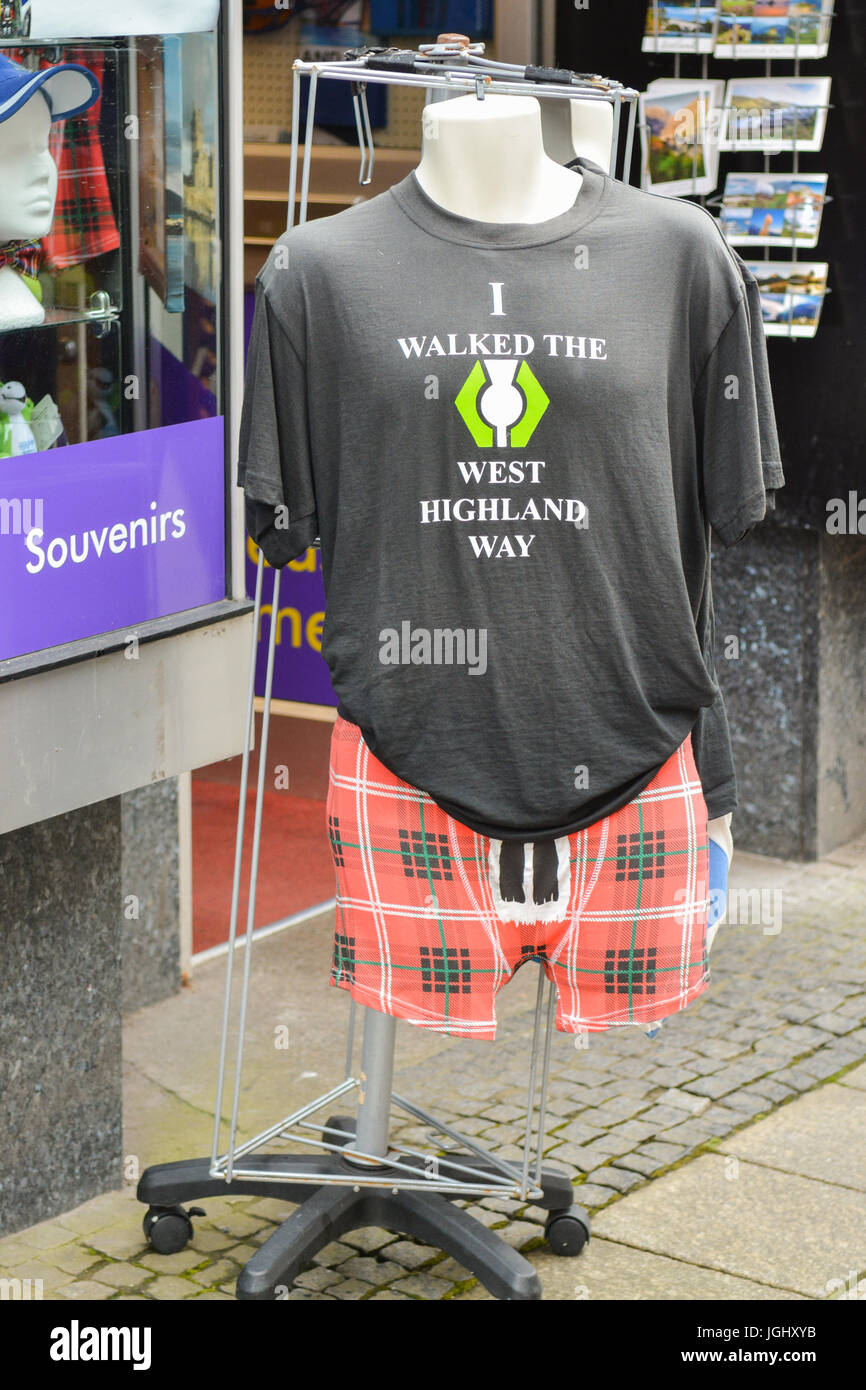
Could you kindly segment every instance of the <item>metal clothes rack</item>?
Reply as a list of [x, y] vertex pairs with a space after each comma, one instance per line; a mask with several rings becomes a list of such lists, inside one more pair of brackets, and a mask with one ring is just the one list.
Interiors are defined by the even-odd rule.
[[[138, 1185], [137, 1198], [148, 1205], [143, 1227], [153, 1247], [164, 1254], [182, 1249], [192, 1235], [192, 1217], [203, 1212], [182, 1202], [214, 1195], [276, 1195], [298, 1206], [244, 1267], [236, 1285], [239, 1299], [266, 1300], [286, 1296], [293, 1279], [325, 1244], [347, 1232], [372, 1223], [416, 1237], [447, 1252], [472, 1271], [496, 1298], [534, 1301], [542, 1295], [533, 1265], [453, 1201], [469, 1197], [499, 1196], [532, 1202], [549, 1212], [545, 1232], [552, 1250], [561, 1255], [578, 1255], [589, 1238], [589, 1215], [573, 1202], [574, 1191], [568, 1175], [543, 1168], [542, 1160], [555, 1000], [553, 988], [540, 967], [530, 1059], [522, 1163], [507, 1162], [393, 1090], [396, 1019], [365, 1008], [361, 1066], [353, 1070], [356, 1005], [351, 1003], [344, 1080], [242, 1144], [237, 1137], [277, 625], [270, 623], [230, 1122], [227, 1147], [221, 1152], [222, 1106], [226, 1080], [251, 741], [253, 736], [257, 641], [262, 603], [264, 560], [260, 553], [256, 582], [227, 963], [211, 1156], [148, 1167]], [[420, 50], [367, 50], [350, 52], [342, 62], [294, 62], [288, 227], [293, 227], [298, 177], [301, 79], [309, 78], [309, 89], [298, 221], [306, 220], [317, 85], [320, 78], [352, 82], [361, 161], [359, 180], [369, 183], [374, 160], [365, 92], [368, 82], [416, 86], [443, 97], [468, 92], [483, 100], [489, 94], [529, 94], [556, 101], [580, 98], [612, 102], [614, 112], [611, 170], [615, 172], [624, 105], [628, 109], [623, 169], [629, 174], [638, 93], [599, 76], [491, 62], [483, 57], [483, 45], [441, 40]], [[394, 1141], [389, 1135], [391, 1106], [425, 1125], [436, 1147], [426, 1152]], [[358, 1102], [357, 1120], [334, 1112], [322, 1123], [317, 1117], [353, 1094]], [[268, 1152], [268, 1146], [285, 1141], [313, 1152]], [[274, 570], [272, 613], [278, 611], [281, 570]], [[537, 1108], [536, 1143], [532, 1159], [533, 1114]]]

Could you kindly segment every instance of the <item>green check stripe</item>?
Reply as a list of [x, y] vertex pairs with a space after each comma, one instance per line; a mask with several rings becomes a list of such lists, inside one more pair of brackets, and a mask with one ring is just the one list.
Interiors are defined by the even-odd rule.
[[424, 819], [424, 806], [423, 799], [419, 796], [418, 805], [420, 825], [424, 850], [423, 855], [419, 856], [417, 851], [413, 851], [415, 859], [422, 857], [426, 864], [428, 882], [431, 896], [437, 908], [437, 917], [442, 953], [442, 972], [444, 976], [444, 1016], [447, 1022], [449, 1015], [449, 1004], [451, 988], [452, 973], [450, 961], [447, 952], [447, 942], [443, 923], [435, 891], [435, 883], [432, 876], [430, 858], [428, 853]]

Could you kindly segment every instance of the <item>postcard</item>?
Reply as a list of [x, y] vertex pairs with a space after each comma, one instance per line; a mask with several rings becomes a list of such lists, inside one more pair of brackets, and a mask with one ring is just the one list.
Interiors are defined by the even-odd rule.
[[678, 52], [711, 53], [715, 43], [717, 6], [698, 3], [667, 4], [657, 0], [649, 0], [642, 50], [654, 52]]
[[640, 96], [640, 120], [642, 143], [642, 185], [646, 190], [667, 196], [703, 195], [712, 191], [718, 184], [718, 143], [712, 138], [713, 84], [687, 79], [660, 80]]
[[788, 57], [818, 58], [827, 55], [834, 0], [721, 0], [715, 51], [717, 56], [734, 56], [747, 58]]
[[767, 336], [802, 337], [815, 337], [827, 287], [828, 263], [813, 263], [762, 261], [746, 263], [757, 280], [761, 291], [761, 303], [764, 328]]
[[737, 78], [728, 81], [725, 102], [725, 119], [721, 148], [730, 151], [756, 150], [771, 153], [782, 151], [817, 152], [822, 147], [829, 104], [831, 79], [802, 77], [782, 78]]
[[749, 0], [748, 6], [744, 3], [743, 8], [746, 12], [742, 15], [728, 13], [723, 10], [719, 15], [714, 53], [719, 57], [739, 56], [740, 50], [751, 44], [751, 0]]
[[741, 174], [728, 173], [726, 180], [720, 216], [721, 228], [730, 243], [760, 246], [795, 245], [813, 248], [817, 243], [827, 184], [827, 174], [795, 174], [773, 175], [761, 173]]

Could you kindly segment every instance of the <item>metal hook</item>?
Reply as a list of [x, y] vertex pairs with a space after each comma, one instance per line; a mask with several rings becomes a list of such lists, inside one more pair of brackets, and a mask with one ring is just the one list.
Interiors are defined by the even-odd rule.
[[364, 90], [363, 84], [352, 83], [351, 87], [356, 129], [361, 159], [358, 179], [359, 185], [367, 185], [370, 181], [370, 176], [368, 168], [367, 149], [361, 111], [361, 95]]

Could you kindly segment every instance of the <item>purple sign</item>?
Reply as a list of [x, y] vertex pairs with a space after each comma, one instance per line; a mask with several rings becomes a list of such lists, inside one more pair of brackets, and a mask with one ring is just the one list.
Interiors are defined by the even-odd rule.
[[[321, 568], [321, 551], [311, 548], [281, 570], [280, 597], [276, 623], [273, 698], [316, 704], [336, 706], [337, 697], [331, 685], [328, 668], [321, 651], [325, 604]], [[266, 564], [263, 580], [263, 608], [258, 640], [256, 694], [264, 694], [269, 625], [272, 619], [273, 570]], [[247, 592], [254, 596], [258, 550], [251, 538], [247, 536]]]
[[0, 660], [14, 657], [73, 640], [108, 632], [225, 598], [224, 423], [221, 416], [0, 460]]

